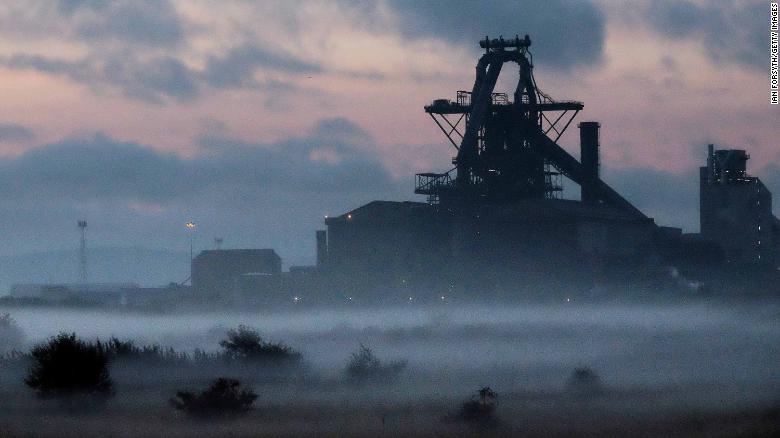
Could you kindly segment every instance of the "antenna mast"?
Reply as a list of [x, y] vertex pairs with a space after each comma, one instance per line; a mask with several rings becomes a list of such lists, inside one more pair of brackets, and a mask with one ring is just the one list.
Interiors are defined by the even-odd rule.
[[77, 223], [81, 233], [80, 240], [79, 263], [80, 261], [80, 280], [82, 284], [86, 284], [88, 279], [87, 270], [87, 259], [86, 236], [86, 232], [87, 224], [86, 220], [79, 220]]

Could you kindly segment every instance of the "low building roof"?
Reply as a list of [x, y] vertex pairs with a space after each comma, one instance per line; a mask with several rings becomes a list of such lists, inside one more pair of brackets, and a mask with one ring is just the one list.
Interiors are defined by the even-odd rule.
[[202, 250], [194, 259], [198, 259], [231, 258], [273, 258], [281, 260], [280, 256], [276, 253], [274, 249], [222, 249], [218, 250]]

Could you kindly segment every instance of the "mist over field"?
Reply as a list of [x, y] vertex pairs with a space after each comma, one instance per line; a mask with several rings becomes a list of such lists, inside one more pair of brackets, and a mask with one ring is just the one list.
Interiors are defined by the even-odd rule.
[[105, 312], [99, 310], [15, 309], [9, 310], [24, 332], [27, 347], [63, 331], [74, 332], [87, 339], [114, 337], [132, 339], [141, 344], [159, 344], [187, 351], [198, 349], [214, 352], [227, 329], [242, 324], [256, 327], [264, 337], [285, 342], [305, 353], [307, 362], [321, 368], [341, 367], [352, 349], [360, 342], [371, 346], [387, 355], [407, 358], [414, 369], [502, 367], [515, 368], [519, 372], [559, 368], [565, 371], [580, 363], [599, 369], [607, 381], [623, 385], [637, 384], [658, 386], [728, 380], [733, 383], [756, 381], [778, 376], [776, 368], [780, 353], [775, 347], [780, 331], [778, 316], [779, 304], [596, 304], [571, 302], [563, 304], [528, 304], [515, 306], [423, 306], [411, 305], [382, 308], [309, 309], [262, 313], [212, 313], [156, 314]]
[[[118, 362], [111, 366], [118, 394], [102, 409], [102, 422], [115, 417], [119, 423], [154, 414], [162, 423], [150, 425], [175, 435], [191, 433], [192, 423], [176, 415], [166, 402], [178, 388], [199, 386], [223, 374], [239, 378], [259, 394], [256, 413], [237, 422], [215, 422], [203, 430], [251, 435], [250, 429], [283, 434], [311, 433], [361, 435], [365, 426], [378, 433], [430, 434], [475, 432], [443, 420], [478, 388], [489, 386], [501, 395], [498, 414], [502, 422], [497, 435], [533, 430], [564, 434], [573, 430], [600, 431], [597, 418], [611, 417], [612, 430], [656, 430], [647, 424], [661, 424], [688, 436], [691, 415], [723, 415], [775, 405], [780, 387], [778, 301], [748, 304], [682, 303], [673, 304], [589, 303], [572, 301], [558, 304], [519, 304], [510, 306], [414, 305], [377, 308], [292, 309], [277, 312], [148, 314], [111, 311], [15, 308], [7, 309], [24, 333], [22, 351], [62, 331], [73, 332], [85, 340], [115, 337], [134, 340], [137, 345], [156, 344], [190, 353], [197, 349], [217, 353], [228, 329], [243, 324], [256, 328], [265, 339], [283, 342], [301, 353], [304, 366], [288, 374], [253, 369], [207, 365], [140, 366]], [[357, 386], [349, 383], [343, 375], [350, 355], [360, 344], [371, 347], [382, 360], [407, 360], [407, 366], [397, 379]], [[7, 414], [0, 416], [0, 423], [20, 428], [14, 417], [52, 415], [51, 406], [36, 400], [22, 382], [24, 367], [11, 367], [2, 372], [0, 383]], [[570, 376], [576, 367], [589, 367], [600, 377], [599, 394], [584, 397], [571, 395]], [[85, 434], [115, 429], [110, 421], [106, 424], [85, 419]], [[75, 421], [70, 413], [51, 423]], [[291, 411], [307, 412], [302, 420]], [[21, 394], [11, 402], [11, 393]]]

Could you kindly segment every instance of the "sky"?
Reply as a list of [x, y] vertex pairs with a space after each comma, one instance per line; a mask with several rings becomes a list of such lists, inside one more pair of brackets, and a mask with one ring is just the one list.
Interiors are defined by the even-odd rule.
[[[575, 121], [600, 121], [603, 179], [660, 224], [698, 231], [698, 167], [704, 163], [707, 144], [750, 151], [749, 171], [762, 178], [770, 190], [780, 194], [780, 107], [769, 105], [769, 2], [761, 1], [495, 1], [345, 0], [323, 1], [27, 0], [0, 3], [0, 234], [4, 238], [0, 256], [72, 248], [78, 245], [77, 219], [87, 219], [90, 246], [190, 249], [184, 222], [195, 221], [195, 249], [209, 248], [219, 236], [228, 248], [274, 247], [288, 265], [314, 262], [314, 230], [324, 227], [323, 216], [339, 214], [375, 199], [423, 201], [413, 193], [414, 172], [447, 170], [454, 151], [422, 108], [435, 98], [454, 98], [456, 91], [471, 88], [481, 38], [530, 34], [537, 85], [555, 99], [584, 101], [585, 107]], [[577, 157], [576, 128], [570, 129], [560, 143]], [[515, 72], [506, 68], [497, 88], [514, 90]]]

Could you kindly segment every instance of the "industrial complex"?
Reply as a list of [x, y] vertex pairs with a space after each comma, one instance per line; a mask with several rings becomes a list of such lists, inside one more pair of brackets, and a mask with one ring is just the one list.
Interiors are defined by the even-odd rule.
[[[533, 71], [530, 37], [486, 39], [479, 43], [484, 52], [476, 65], [476, 77], [471, 90], [457, 91], [454, 99], [437, 99], [423, 108], [453, 147], [452, 169], [442, 173], [422, 173], [415, 175], [415, 193], [425, 196], [425, 202], [374, 201], [325, 220], [326, 230], [316, 230], [317, 266], [292, 268], [283, 273], [280, 257], [271, 249], [205, 250], [192, 260], [191, 287], [175, 286], [175, 296], [187, 295], [208, 302], [223, 301], [253, 303], [401, 300], [446, 300], [452, 298], [539, 296], [571, 296], [605, 286], [654, 290], [680, 288], [701, 293], [722, 290], [776, 289], [780, 262], [780, 220], [772, 214], [772, 195], [759, 179], [747, 173], [748, 154], [743, 150], [717, 150], [709, 144], [705, 166], [700, 167], [700, 233], [686, 234], [680, 229], [658, 225], [600, 178], [600, 124], [594, 121], [572, 122], [585, 105], [581, 102], [553, 99], [538, 87]], [[494, 88], [506, 63], [518, 68], [517, 86], [512, 93], [498, 92]], [[557, 143], [572, 125], [579, 130], [580, 149], [578, 160]], [[579, 200], [563, 199], [563, 178], [580, 186]], [[35, 287], [19, 285], [11, 292], [29, 296]]]
[[[758, 178], [747, 175], [745, 150], [709, 150], [706, 166], [701, 168], [701, 234], [683, 234], [681, 229], [659, 226], [603, 181], [599, 173], [599, 122], [579, 122], [580, 160], [573, 157], [557, 143], [584, 105], [580, 102], [555, 100], [539, 89], [533, 74], [530, 37], [509, 39], [486, 39], [479, 43], [485, 51], [477, 63], [475, 83], [470, 91], [458, 91], [455, 99], [437, 99], [424, 108], [454, 148], [453, 168], [449, 172], [416, 174], [415, 193], [428, 196], [425, 203], [376, 201], [326, 220], [327, 236], [317, 235], [320, 268], [349, 290], [430, 289], [445, 294], [452, 288], [496, 296], [529, 293], [571, 293], [601, 284], [635, 285], [647, 288], [668, 287], [668, 277], [683, 278], [686, 286], [699, 288], [716, 273], [743, 272], [748, 265], [752, 276], [776, 275], [780, 241], [780, 221], [772, 214], [770, 193]], [[500, 73], [507, 62], [519, 66], [518, 84], [512, 95], [494, 91]], [[562, 177], [580, 186], [580, 200], [561, 199]]]

